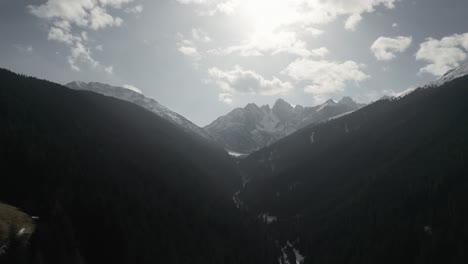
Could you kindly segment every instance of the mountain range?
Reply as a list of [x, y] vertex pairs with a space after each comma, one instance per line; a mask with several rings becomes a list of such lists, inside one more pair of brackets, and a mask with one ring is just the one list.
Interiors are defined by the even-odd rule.
[[[408, 264], [465, 263], [468, 258], [467, 244], [468, 228], [468, 68], [467, 64], [451, 70], [439, 80], [401, 96], [384, 98], [366, 106], [356, 106], [348, 97], [338, 102], [331, 101], [308, 110], [317, 117], [306, 125], [297, 115], [310, 116], [309, 112], [280, 100], [272, 107], [250, 105], [234, 112], [246, 112], [238, 116], [253, 116], [249, 128], [284, 133], [283, 137], [269, 142], [243, 159], [231, 158], [223, 145], [187, 129], [167, 116], [158, 114], [141, 105], [94, 92], [72, 89], [53, 83], [0, 69], [0, 172], [0, 263], [14, 264], [183, 263], [226, 263], [307, 264], [311, 263], [352, 264]], [[351, 109], [331, 110], [340, 105], [351, 105]], [[321, 112], [329, 108], [331, 113], [322, 117]]]
[[227, 150], [234, 153], [247, 154], [271, 144], [282, 138], [291, 134], [299, 129], [311, 124], [325, 121], [336, 116], [354, 111], [365, 105], [354, 102], [350, 97], [345, 97], [337, 102], [330, 99], [323, 104], [313, 107], [294, 106], [279, 98], [271, 109], [268, 104], [260, 107], [253, 103], [249, 104], [243, 108], [237, 108], [226, 115], [219, 118], [204, 128], [197, 126], [186, 118], [162, 105], [155, 100], [135, 91], [125, 88], [97, 82], [86, 82], [75, 81], [64, 85], [71, 89], [89, 91], [127, 101], [136, 104], [181, 127], [187, 132], [215, 141]]
[[355, 102], [349, 97], [345, 97], [337, 102], [330, 99], [323, 104], [313, 107], [304, 107], [300, 105], [293, 106], [282, 99], [278, 99], [271, 109], [269, 105], [264, 105], [260, 107], [253, 103], [249, 104], [243, 108], [237, 108], [226, 115], [219, 118], [203, 129], [217, 142], [227, 150], [239, 153], [250, 153], [272, 144], [278, 140], [285, 137], [306, 126], [328, 120], [328, 119], [354, 111], [364, 106]]

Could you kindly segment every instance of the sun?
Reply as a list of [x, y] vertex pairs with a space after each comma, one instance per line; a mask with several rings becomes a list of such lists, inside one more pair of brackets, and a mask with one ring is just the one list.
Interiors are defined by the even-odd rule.
[[256, 33], [263, 35], [274, 33], [278, 29], [283, 26], [291, 24], [297, 17], [297, 10], [295, 7], [295, 0], [290, 1], [286, 0], [248, 0], [243, 2], [240, 9], [243, 14], [243, 17], [246, 17]]

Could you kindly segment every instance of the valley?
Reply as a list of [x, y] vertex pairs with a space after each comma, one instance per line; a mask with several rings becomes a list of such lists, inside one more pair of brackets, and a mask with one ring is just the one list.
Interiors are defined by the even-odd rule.
[[[436, 82], [400, 97], [387, 97], [366, 106], [360, 106], [347, 97], [337, 103], [331, 100], [320, 106], [310, 108], [294, 107], [280, 99], [272, 109], [251, 104], [218, 119], [214, 124], [230, 121], [233, 113], [241, 113], [246, 119], [235, 119], [238, 124], [261, 122], [252, 128], [277, 133], [278, 137], [249, 155], [225, 151], [227, 145], [214, 139], [212, 131], [199, 128], [189, 121], [139, 94], [115, 87], [92, 84], [92, 88], [67, 87], [2, 70], [1, 78], [8, 85], [1, 89], [0, 117], [5, 125], [1, 131], [1, 170], [17, 176], [6, 179], [1, 186], [1, 200], [40, 217], [35, 233], [31, 216], [26, 228], [19, 220], [14, 220], [15, 232], [32, 236], [31, 245], [11, 252], [2, 251], [5, 256], [21, 263], [62, 263], [70, 260], [76, 263], [146, 263], [154, 258], [183, 263], [189, 259], [207, 263], [269, 263], [439, 263], [448, 258], [453, 263], [466, 257], [459, 246], [463, 237], [455, 234], [466, 229], [466, 197], [463, 186], [468, 185], [466, 163], [468, 123], [466, 119], [468, 94], [466, 71], [455, 69], [443, 77], [444, 81]], [[312, 121], [293, 123], [306, 115]], [[229, 134], [233, 125], [219, 126]], [[287, 130], [285, 124], [291, 124], [290, 134], [282, 134]], [[33, 184], [18, 188], [24, 180]], [[282, 114], [291, 117], [279, 121]], [[274, 119], [271, 126], [264, 121]], [[228, 251], [212, 252], [221, 248]]]

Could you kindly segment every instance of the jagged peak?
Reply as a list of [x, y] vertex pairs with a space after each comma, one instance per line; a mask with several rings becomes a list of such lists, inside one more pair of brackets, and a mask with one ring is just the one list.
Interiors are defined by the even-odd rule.
[[255, 103], [251, 103], [247, 104], [244, 108], [244, 110], [256, 111], [260, 109]]
[[266, 112], [270, 112], [271, 110], [269, 105], [267, 104], [264, 105], [260, 107], [260, 108]]
[[348, 96], [344, 96], [339, 102], [340, 103], [355, 103], [355, 102], [352, 98]]
[[280, 106], [282, 105], [287, 106], [285, 105], [292, 107], [291, 104], [290, 104], [283, 99], [282, 98], [278, 98], [280, 99], [277, 99], [273, 107], [274, 109], [275, 107], [276, 106]]
[[277, 100], [272, 108], [272, 111], [277, 113], [280, 112], [291, 112], [295, 109], [289, 103], [284, 100], [280, 98], [280, 99]]

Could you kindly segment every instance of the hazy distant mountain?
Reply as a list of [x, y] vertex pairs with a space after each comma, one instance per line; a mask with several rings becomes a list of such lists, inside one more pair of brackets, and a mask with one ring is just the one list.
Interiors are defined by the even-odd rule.
[[356, 103], [350, 97], [345, 97], [338, 102], [330, 100], [321, 105], [314, 107], [305, 107], [298, 105], [294, 107], [282, 99], [278, 99], [271, 109], [269, 105], [265, 105], [260, 107], [252, 103], [243, 108], [239, 108], [235, 109], [228, 114], [219, 118], [209, 125], [204, 128], [209, 135], [226, 149], [232, 151], [242, 153], [249, 153], [267, 146], [307, 125], [324, 121], [336, 116], [354, 111], [362, 107], [363, 105]]
[[[399, 97], [380, 100], [348, 115], [323, 123], [311, 125], [265, 148], [250, 155], [239, 163], [248, 180], [236, 195], [236, 201], [256, 217], [265, 218], [272, 233], [276, 235], [285, 249], [293, 248], [309, 263], [465, 263], [468, 258], [466, 247], [468, 224], [468, 114], [468, 65], [462, 65], [445, 74], [440, 80]], [[288, 254], [289, 264], [297, 261], [295, 254]]]
[[180, 126], [187, 132], [196, 134], [205, 138], [209, 139], [210, 137], [205, 131], [181, 115], [170, 110], [153, 99], [142, 94], [126, 88], [114, 86], [107, 84], [96, 82], [91, 82], [87, 83], [78, 81], [74, 81], [65, 85], [69, 88], [76, 90], [86, 90], [98, 93], [103, 95], [112, 97], [131, 102], [140, 106], [175, 124]]

